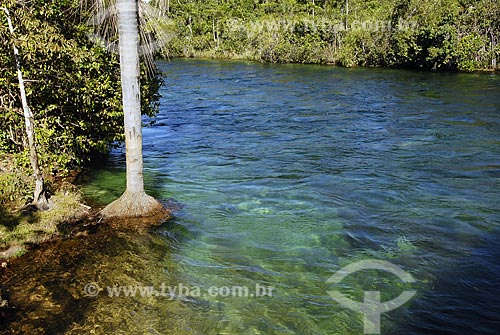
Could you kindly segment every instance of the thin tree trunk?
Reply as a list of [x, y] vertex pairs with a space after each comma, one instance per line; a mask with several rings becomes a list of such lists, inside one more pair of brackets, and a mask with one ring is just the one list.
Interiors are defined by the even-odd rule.
[[345, 29], [348, 30], [348, 23], [349, 7], [349, 0], [346, 0], [345, 9]]
[[190, 16], [188, 20], [189, 24], [188, 22], [188, 27], [190, 31], [190, 36], [192, 40], [193, 36], [192, 23], [192, 17]]
[[[35, 186], [33, 204], [38, 208], [45, 211], [49, 206], [45, 189], [43, 177], [39, 167], [35, 136], [33, 120], [34, 122], [34, 116], [28, 105], [24, 83], [18, 49], [13, 42], [13, 48], [15, 59], [20, 92], [25, 121], [25, 126], [30, 154], [29, 155], [35, 181]], [[6, 8], [2, 8], [6, 15], [10, 32], [13, 37], [14, 35], [14, 29], [9, 12]]]
[[495, 40], [495, 36], [493, 32], [493, 30], [490, 31], [491, 39], [491, 51], [492, 57], [491, 62], [491, 66], [493, 70], [496, 70], [497, 66], [497, 61], [495, 51], [496, 45]]
[[121, 78], [124, 118], [126, 156], [126, 191], [120, 198], [107, 206], [101, 213], [106, 217], [116, 217], [147, 216], [156, 213], [162, 209], [161, 203], [144, 193], [142, 143], [142, 129], [139, 79], [140, 75], [139, 50], [138, 11], [138, 2], [134, 0], [118, 0], [117, 4]]
[[214, 42], [217, 42], [217, 37], [215, 25], [215, 18], [213, 17], [212, 19], [212, 23], [213, 37]]

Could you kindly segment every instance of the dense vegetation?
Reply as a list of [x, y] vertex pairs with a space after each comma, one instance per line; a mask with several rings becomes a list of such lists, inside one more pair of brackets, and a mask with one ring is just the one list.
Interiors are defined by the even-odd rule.
[[166, 49], [167, 56], [203, 56], [253, 59], [270, 62], [328, 63], [346, 66], [399, 66], [438, 70], [459, 70], [470, 71], [496, 68], [496, 60], [500, 55], [500, 2], [496, 0], [274, 0], [182, 0], [169, 2], [165, 10], [174, 21], [164, 26], [175, 36]]
[[[77, 2], [70, 0], [40, 0], [28, 2], [9, 0], [1, 0], [0, 7], [9, 8], [15, 30], [15, 36], [10, 35], [4, 13], [0, 11], [0, 66], [1, 70], [0, 83], [0, 152], [14, 154], [19, 162], [28, 166], [28, 161], [25, 145], [25, 131], [15, 61], [12, 49], [13, 42], [19, 47], [23, 74], [25, 78], [28, 103], [35, 116], [35, 127], [41, 164], [48, 173], [60, 173], [85, 163], [96, 153], [103, 153], [112, 145], [123, 140], [123, 113], [121, 105], [120, 73], [118, 56], [90, 42], [86, 34], [87, 30]], [[154, 78], [142, 82], [144, 113], [154, 114], [159, 81]]]

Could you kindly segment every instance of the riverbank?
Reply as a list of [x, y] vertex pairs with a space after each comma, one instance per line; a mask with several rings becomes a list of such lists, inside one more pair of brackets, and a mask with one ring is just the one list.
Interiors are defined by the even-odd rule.
[[332, 64], [346, 67], [369, 66], [379, 66], [409, 68], [440, 72], [453, 71], [475, 72], [484, 69], [497, 69], [500, 57], [499, 30], [500, 23], [498, 19], [500, 7], [494, 2], [482, 0], [473, 6], [466, 6], [458, 0], [452, 0], [445, 4], [430, 0], [399, 2], [395, 1], [322, 3], [280, 1], [255, 3], [247, 2], [239, 6], [195, 0], [187, 3], [172, 3], [164, 28], [169, 40], [163, 48], [166, 56], [173, 57], [179, 56], [196, 57], [200, 55], [224, 58], [240, 58], [275, 63]]
[[[99, 214], [103, 206], [89, 203], [77, 185], [77, 172], [66, 178], [54, 175], [46, 180], [49, 185], [51, 206], [48, 211], [39, 211], [33, 206], [28, 204], [32, 183], [31, 176], [27, 175], [22, 169], [17, 168], [11, 159], [4, 159], [0, 165], [0, 261], [4, 263], [10, 259], [23, 255], [26, 251], [44, 243], [68, 237], [85, 231], [85, 226], [102, 220]], [[129, 229], [144, 230], [170, 218], [169, 204], [163, 203], [165, 211], [150, 217], [131, 220], [107, 220], [107, 224], [112, 227]]]
[[[106, 251], [107, 247], [118, 240], [125, 244], [132, 243], [132, 236], [139, 235], [146, 239], [151, 228], [163, 224], [171, 217], [168, 210], [153, 217], [112, 220], [103, 220], [99, 214], [103, 206], [87, 202], [76, 183], [75, 175], [67, 178], [53, 177], [49, 180], [51, 192], [51, 208], [46, 211], [39, 211], [33, 206], [25, 204], [24, 193], [29, 194], [31, 181], [31, 177], [27, 175], [11, 161], [4, 159], [0, 167], [0, 288], [0, 335], [5, 331], [9, 334], [50, 334], [50, 330], [61, 326], [61, 318], [67, 305], [82, 307], [90, 302], [80, 289], [70, 288], [63, 297], [57, 294], [58, 288], [46, 288], [42, 283], [52, 276], [45, 274], [53, 268], [62, 273], [60, 280], [70, 286], [71, 276], [61, 280], [64, 273], [73, 272], [82, 277], [80, 266], [74, 266], [82, 259], [86, 259], [96, 249]], [[72, 322], [74, 316], [71, 312], [66, 322], [66, 326]], [[43, 320], [44, 324], [40, 325], [39, 320]]]
[[290, 64], [317, 65], [330, 66], [344, 68], [376, 68], [397, 69], [413, 71], [449, 73], [486, 73], [499, 73], [500, 68], [478, 68], [471, 70], [456, 69], [440, 70], [429, 68], [418, 68], [409, 66], [397, 65], [367, 64], [346, 64], [332, 60], [326, 60], [314, 62], [310, 62], [294, 61], [288, 62], [263, 60], [259, 55], [251, 52], [246, 52], [241, 54], [229, 52], [219, 52], [215, 50], [208, 51], [194, 51], [187, 54], [165, 57], [170, 60], [175, 59], [215, 60], [226, 61], [243, 61], [273, 64]]
[[0, 260], [4, 261], [23, 254], [32, 247], [58, 238], [64, 235], [60, 227], [64, 224], [77, 222], [95, 213], [91, 207], [85, 204], [82, 194], [74, 184], [72, 178], [58, 178], [54, 177], [47, 179], [51, 193], [50, 201], [52, 205], [48, 211], [39, 211], [29, 203], [32, 186], [32, 177], [16, 165], [11, 157], [5, 156], [0, 165]]
[[[66, 181], [51, 185], [54, 193], [50, 198], [51, 207], [48, 211], [39, 212], [34, 206], [25, 204], [28, 200], [32, 182], [31, 177], [18, 168], [10, 156], [5, 155], [0, 164], [0, 277], [11, 270], [11, 262], [26, 254], [28, 250], [35, 249], [41, 245], [60, 240], [68, 236], [87, 218], [96, 213], [91, 207], [86, 205], [77, 187]], [[9, 301], [3, 292], [5, 277], [0, 288], [0, 314], [3, 320], [9, 308]]]

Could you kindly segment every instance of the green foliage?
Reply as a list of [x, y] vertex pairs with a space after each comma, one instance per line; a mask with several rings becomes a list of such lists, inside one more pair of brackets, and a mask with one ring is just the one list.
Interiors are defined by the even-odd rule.
[[2, 172], [0, 175], [0, 205], [11, 203], [18, 201], [22, 203], [26, 202], [33, 196], [31, 190], [31, 181], [22, 174], [20, 173], [10, 173]]
[[[346, 66], [401, 66], [437, 70], [452, 70], [457, 69], [469, 71], [491, 68], [498, 57], [500, 34], [500, 3], [496, 0], [469, 1], [465, 0], [279, 0], [272, 1], [230, 0], [225, 1], [205, 0], [170, 2], [169, 14], [175, 22], [175, 37], [165, 49], [165, 54], [169, 56], [189, 56], [236, 57], [271, 62], [330, 63]], [[349, 3], [349, 12], [345, 10]]]
[[[121, 107], [121, 97], [119, 63], [119, 57], [91, 43], [86, 35], [87, 29], [80, 21], [78, 15], [79, 7], [75, 1], [55, 1], [43, 0], [27, 3], [10, 0], [4, 0], [1, 5], [9, 9], [16, 31], [14, 36], [10, 35], [4, 13], [0, 12], [0, 66], [2, 70], [0, 81], [0, 151], [17, 154], [22, 164], [28, 162], [24, 146], [24, 121], [21, 108], [16, 70], [12, 46], [14, 42], [19, 49], [23, 75], [26, 81], [28, 103], [35, 116], [35, 128], [41, 164], [47, 171], [61, 173], [89, 161], [94, 154], [106, 152], [110, 146], [123, 140], [123, 113]], [[157, 77], [142, 82], [143, 113], [153, 115], [157, 107], [159, 78]]]
[[481, 61], [477, 56], [481, 51], [485, 44], [484, 39], [480, 36], [474, 33], [465, 36], [460, 39], [457, 52], [458, 62], [458, 68], [463, 71], [472, 71], [476, 69], [481, 67]]

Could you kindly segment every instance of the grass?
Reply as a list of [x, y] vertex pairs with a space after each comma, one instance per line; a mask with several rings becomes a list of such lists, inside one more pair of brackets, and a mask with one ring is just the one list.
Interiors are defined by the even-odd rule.
[[28, 201], [33, 188], [32, 178], [16, 166], [7, 156], [0, 161], [0, 259], [18, 256], [24, 253], [27, 245], [39, 244], [53, 239], [61, 234], [58, 227], [61, 223], [74, 221], [87, 214], [87, 207], [83, 205], [82, 195], [76, 187], [68, 183], [61, 184], [50, 200], [52, 204], [50, 210], [41, 212], [30, 206], [24, 206]]
[[82, 198], [80, 193], [76, 190], [63, 189], [58, 191], [55, 195], [50, 198], [53, 204], [51, 209], [43, 212], [33, 211], [20, 211], [18, 210], [14, 212], [6, 210], [0, 211], [0, 248], [4, 249], [10, 246], [24, 246], [28, 244], [39, 244], [52, 239], [60, 234], [58, 227], [60, 223], [71, 221], [79, 218], [86, 209], [82, 204]]

